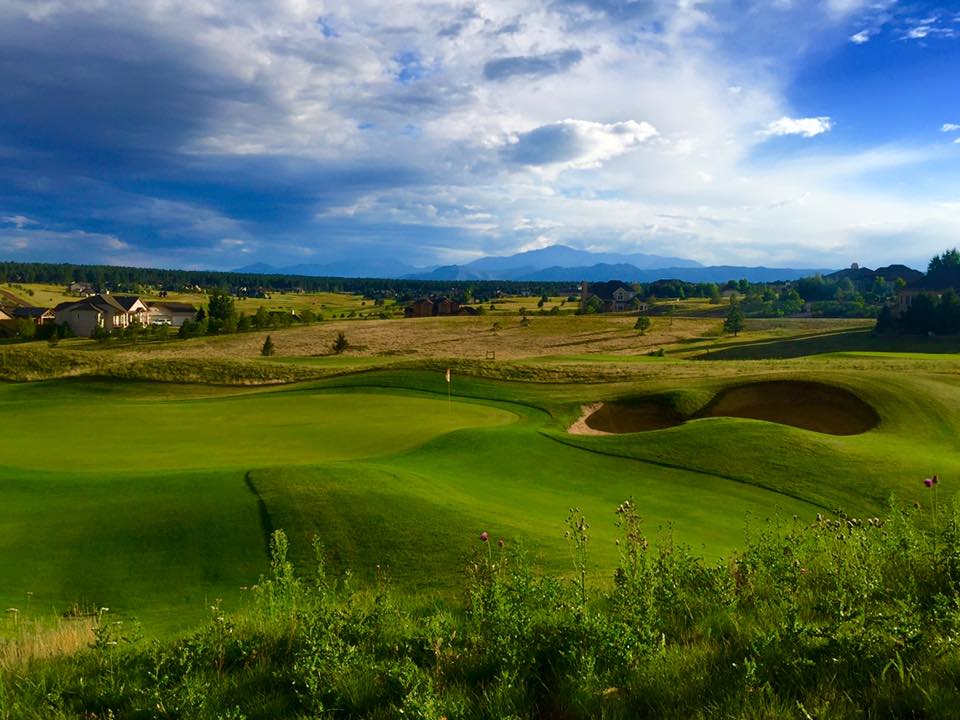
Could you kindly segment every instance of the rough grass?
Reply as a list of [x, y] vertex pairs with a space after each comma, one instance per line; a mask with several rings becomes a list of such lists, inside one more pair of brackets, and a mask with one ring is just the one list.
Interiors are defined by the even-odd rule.
[[475, 540], [455, 606], [426, 608], [410, 604], [381, 575], [366, 589], [326, 563], [322, 550], [299, 577], [289, 559], [284, 533], [272, 534], [270, 570], [250, 592], [241, 612], [228, 612], [214, 601], [207, 624], [181, 639], [147, 644], [101, 616], [92, 648], [69, 657], [40, 659], [0, 671], [0, 713], [4, 718], [183, 717], [205, 719], [458, 717], [471, 720], [563, 718], [812, 718], [952, 718], [960, 698], [960, 656], [956, 636], [960, 604], [956, 583], [960, 512], [940, 509], [933, 533], [920, 529], [920, 514], [894, 506], [880, 518], [843, 517], [748, 526], [740, 553], [727, 563], [706, 562], [666, 533], [654, 544], [632, 501], [617, 507], [619, 554], [609, 583], [582, 575], [594, 542], [588, 519], [574, 509], [567, 519], [572, 578], [536, 570], [518, 547]]

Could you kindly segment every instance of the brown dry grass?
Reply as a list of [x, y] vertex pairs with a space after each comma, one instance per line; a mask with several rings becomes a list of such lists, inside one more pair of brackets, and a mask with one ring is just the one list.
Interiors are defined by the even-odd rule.
[[58, 618], [51, 623], [33, 619], [20, 619], [19, 614], [10, 609], [7, 613], [11, 627], [5, 629], [6, 638], [0, 639], [0, 669], [6, 670], [21, 667], [33, 660], [71, 654], [89, 647], [94, 640], [95, 618], [87, 617], [64, 619]]
[[345, 333], [351, 345], [348, 356], [373, 358], [486, 360], [491, 352], [497, 360], [514, 360], [541, 357], [592, 354], [615, 355], [644, 355], [652, 349], [705, 337], [720, 330], [717, 320], [677, 318], [671, 322], [655, 318], [653, 327], [644, 337], [632, 328], [636, 318], [617, 316], [584, 316], [578, 317], [534, 316], [524, 328], [520, 318], [491, 316], [333, 322], [287, 329], [152, 345], [118, 347], [113, 351], [118, 358], [167, 357], [207, 359], [258, 358], [265, 335], [270, 334], [276, 344], [278, 356], [305, 357], [330, 355], [333, 341], [340, 330]]

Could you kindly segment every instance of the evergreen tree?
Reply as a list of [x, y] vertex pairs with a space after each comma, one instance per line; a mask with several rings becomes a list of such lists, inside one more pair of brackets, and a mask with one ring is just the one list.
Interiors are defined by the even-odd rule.
[[332, 349], [335, 354], [341, 354], [350, 346], [343, 332], [339, 331], [335, 340], [332, 345]]
[[275, 354], [275, 346], [270, 336], [268, 335], [265, 340], [262, 347], [261, 351], [261, 355], [265, 357], [271, 356]]
[[645, 316], [639, 316], [635, 322], [634, 329], [639, 330], [641, 335], [644, 335], [651, 325], [651, 321], [649, 317]]
[[725, 332], [729, 333], [733, 333], [735, 337], [743, 330], [745, 320], [743, 311], [737, 301], [732, 297], [730, 305], [723, 327]]

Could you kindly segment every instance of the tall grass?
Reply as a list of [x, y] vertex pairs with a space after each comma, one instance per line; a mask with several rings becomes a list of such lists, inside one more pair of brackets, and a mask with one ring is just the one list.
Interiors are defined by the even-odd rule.
[[571, 511], [568, 534], [574, 571], [568, 578], [544, 575], [520, 549], [484, 533], [466, 570], [461, 604], [415, 613], [382, 575], [369, 586], [356, 587], [349, 574], [332, 577], [317, 546], [315, 567], [294, 573], [283, 532], [273, 533], [271, 571], [251, 590], [244, 610], [228, 615], [214, 602], [205, 627], [175, 642], [147, 644], [100, 620], [92, 647], [70, 656], [39, 658], [0, 670], [0, 718], [93, 718], [666, 718], [956, 717], [960, 695], [960, 508], [940, 513], [933, 535], [927, 509], [892, 506], [886, 518], [820, 517], [810, 525], [794, 521], [748, 526], [742, 551], [724, 563], [708, 564], [666, 535], [650, 543], [636, 505], [629, 500], [616, 509], [620, 563], [611, 581], [599, 582], [587, 572], [591, 528], [578, 510]]

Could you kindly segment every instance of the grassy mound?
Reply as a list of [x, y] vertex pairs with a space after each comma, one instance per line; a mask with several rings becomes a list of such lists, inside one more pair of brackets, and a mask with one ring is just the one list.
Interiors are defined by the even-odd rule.
[[873, 408], [849, 390], [821, 383], [792, 381], [769, 381], [738, 385], [723, 389], [704, 407], [695, 412], [684, 412], [674, 394], [654, 395], [638, 399], [604, 403], [584, 420], [591, 429], [614, 434], [641, 432], [672, 427], [692, 419], [712, 417], [735, 417], [767, 421], [833, 435], [852, 435], [866, 432], [879, 424], [880, 418]]

